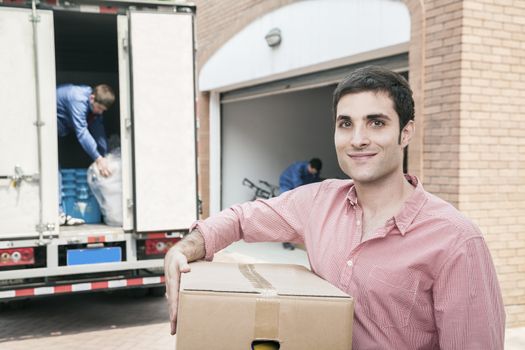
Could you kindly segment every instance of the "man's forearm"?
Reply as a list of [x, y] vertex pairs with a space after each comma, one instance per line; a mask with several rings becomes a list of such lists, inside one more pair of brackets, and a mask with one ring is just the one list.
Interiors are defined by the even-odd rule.
[[190, 262], [195, 261], [201, 259], [205, 257], [205, 246], [204, 239], [201, 233], [196, 229], [195, 229], [180, 241], [175, 245], [175, 248], [185, 255], [189, 263]]

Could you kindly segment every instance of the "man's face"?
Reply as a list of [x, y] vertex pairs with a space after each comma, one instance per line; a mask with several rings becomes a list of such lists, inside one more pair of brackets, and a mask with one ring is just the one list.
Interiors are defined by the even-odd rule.
[[308, 170], [308, 172], [312, 175], [314, 175], [318, 173], [318, 171], [315, 167], [314, 169], [309, 163], [307, 168]]
[[414, 131], [413, 121], [409, 122], [403, 129], [399, 139], [399, 117], [394, 109], [393, 101], [385, 93], [377, 92], [361, 92], [359, 93], [347, 94], [341, 97], [337, 105], [336, 121], [334, 139], [339, 164], [342, 170], [357, 183], [368, 184], [381, 181], [402, 172], [403, 154], [403, 148], [409, 143]]
[[95, 114], [101, 114], [107, 110], [107, 108], [103, 105], [95, 101], [95, 99], [94, 95], [90, 95], [90, 101], [92, 112]]

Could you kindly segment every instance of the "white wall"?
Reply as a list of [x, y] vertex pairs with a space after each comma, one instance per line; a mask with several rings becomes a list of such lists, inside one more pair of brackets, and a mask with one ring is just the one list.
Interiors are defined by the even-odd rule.
[[[311, 0], [297, 2], [278, 9], [255, 20], [239, 32], [213, 55], [206, 63], [200, 72], [199, 87], [201, 91], [219, 90], [224, 91], [290, 76], [326, 68], [351, 64], [356, 56], [378, 50], [382, 50], [384, 55], [385, 48], [403, 46], [401, 50], [406, 50], [406, 45], [410, 39], [410, 17], [408, 9], [401, 0]], [[280, 46], [272, 48], [267, 45], [264, 37], [272, 28], [279, 28], [283, 36]]]
[[319, 157], [323, 162], [322, 177], [344, 177], [338, 166], [333, 143], [333, 126], [331, 110], [331, 98], [334, 86], [319, 88], [238, 102], [226, 103], [222, 107], [222, 208], [228, 207], [233, 204], [250, 200], [254, 192], [242, 184], [243, 177], [247, 177], [255, 183], [260, 179], [278, 185], [279, 174], [292, 162]]

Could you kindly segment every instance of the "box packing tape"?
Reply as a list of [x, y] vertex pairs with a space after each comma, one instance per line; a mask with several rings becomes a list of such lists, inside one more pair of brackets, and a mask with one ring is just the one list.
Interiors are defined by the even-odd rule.
[[242, 274], [261, 295], [256, 300], [254, 339], [260, 339], [277, 340], [279, 333], [279, 320], [280, 306], [276, 289], [272, 285], [272, 284], [263, 277], [255, 270], [255, 266], [251, 264], [240, 264], [239, 269]]

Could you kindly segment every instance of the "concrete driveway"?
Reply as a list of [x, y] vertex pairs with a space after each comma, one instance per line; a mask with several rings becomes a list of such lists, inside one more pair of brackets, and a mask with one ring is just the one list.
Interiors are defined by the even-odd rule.
[[[175, 337], [169, 335], [168, 315], [165, 298], [146, 295], [132, 295], [128, 293], [90, 293], [58, 296], [35, 299], [20, 309], [0, 309], [0, 350], [57, 350], [146, 349], [175, 349]], [[305, 252], [297, 249], [292, 251], [282, 249], [281, 245], [276, 243], [266, 243], [250, 244], [238, 242], [216, 256], [217, 261], [243, 262], [248, 263], [259, 262], [292, 263], [308, 266], [308, 261]], [[525, 328], [507, 329], [505, 350], [525, 350]]]

